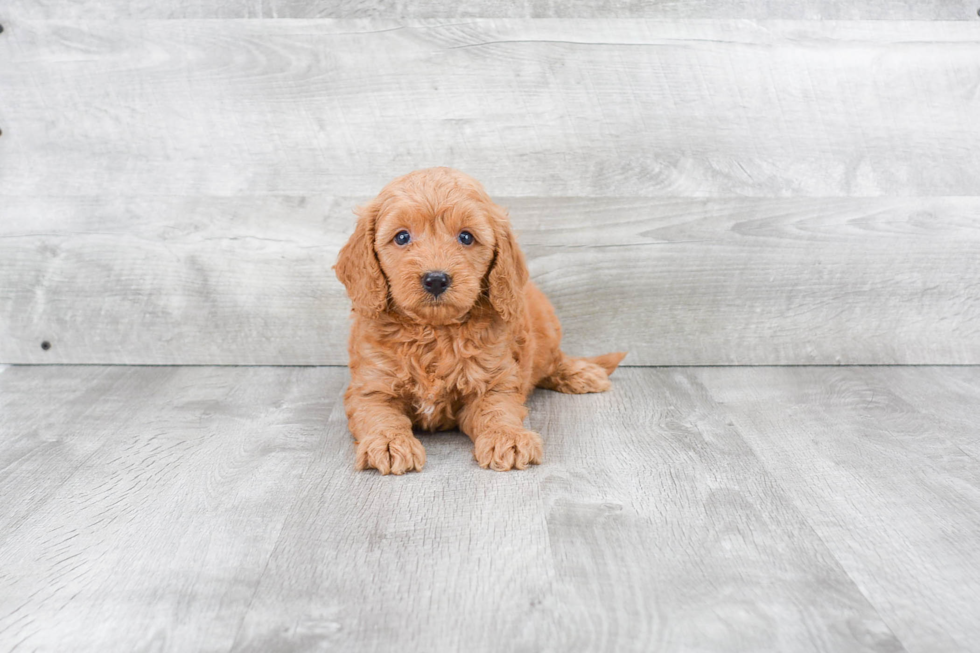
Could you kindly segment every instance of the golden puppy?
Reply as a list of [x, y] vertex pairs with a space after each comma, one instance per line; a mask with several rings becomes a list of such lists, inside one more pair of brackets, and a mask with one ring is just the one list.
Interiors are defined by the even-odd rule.
[[398, 474], [424, 468], [425, 450], [413, 433], [413, 425], [430, 431], [460, 428], [473, 440], [475, 459], [482, 467], [502, 471], [540, 463], [543, 454], [541, 436], [524, 428], [525, 401], [535, 386], [571, 393], [602, 392], [610, 387], [609, 377], [626, 353], [613, 353], [591, 358], [571, 358], [560, 350], [561, 327], [547, 298], [529, 279], [525, 259], [513, 235], [505, 210], [493, 203], [480, 184], [469, 176], [446, 167], [413, 172], [389, 183], [374, 200], [359, 209], [355, 231], [340, 253], [335, 269], [353, 304], [353, 321], [349, 345], [350, 384], [345, 395], [346, 412], [356, 444], [356, 468]]

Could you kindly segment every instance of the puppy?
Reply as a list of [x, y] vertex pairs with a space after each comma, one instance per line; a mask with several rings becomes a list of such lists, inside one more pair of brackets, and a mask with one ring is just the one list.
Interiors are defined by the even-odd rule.
[[548, 299], [532, 282], [504, 209], [494, 203], [477, 181], [458, 171], [445, 167], [416, 171], [390, 182], [375, 199], [359, 209], [355, 231], [341, 250], [334, 269], [353, 303], [353, 321], [349, 344], [351, 382], [345, 394], [345, 410], [356, 445], [356, 470], [375, 468], [382, 474], [399, 474], [424, 468], [425, 448], [413, 434], [413, 426], [432, 431], [459, 428], [474, 442], [474, 457], [480, 466], [501, 472], [542, 462], [542, 437], [523, 427], [526, 399], [536, 386], [567, 393], [603, 392], [611, 386], [608, 378], [626, 354], [612, 353], [591, 358], [572, 358], [560, 350], [561, 326]]

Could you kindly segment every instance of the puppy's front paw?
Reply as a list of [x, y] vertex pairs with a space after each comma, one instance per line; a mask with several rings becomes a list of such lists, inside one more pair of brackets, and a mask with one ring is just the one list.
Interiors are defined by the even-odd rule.
[[413, 434], [378, 435], [364, 438], [356, 444], [356, 455], [355, 468], [359, 471], [371, 468], [377, 469], [382, 475], [392, 474], [401, 475], [408, 471], [414, 470], [419, 471], [423, 469], [426, 459], [425, 451], [420, 441]]
[[530, 464], [540, 464], [543, 454], [543, 444], [539, 435], [531, 431], [523, 430], [515, 430], [481, 436], [475, 440], [474, 451], [474, 457], [480, 466], [484, 468], [489, 468], [495, 471], [507, 471], [513, 469], [524, 469]]

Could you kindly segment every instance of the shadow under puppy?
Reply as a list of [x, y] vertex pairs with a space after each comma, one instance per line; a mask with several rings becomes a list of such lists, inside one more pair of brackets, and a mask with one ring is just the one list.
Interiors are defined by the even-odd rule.
[[525, 401], [536, 386], [568, 393], [602, 392], [610, 387], [609, 377], [626, 354], [617, 352], [590, 358], [571, 358], [560, 350], [561, 327], [548, 298], [530, 281], [524, 257], [515, 239], [505, 210], [494, 203], [476, 180], [449, 167], [416, 171], [390, 182], [375, 199], [359, 209], [355, 231], [340, 252], [335, 271], [353, 303], [353, 321], [349, 344], [350, 384], [345, 395], [346, 412], [356, 444], [356, 468], [398, 474], [424, 468], [426, 451], [413, 433], [413, 425], [430, 431], [460, 428], [474, 442], [474, 457], [481, 467], [502, 471], [542, 462], [541, 436], [524, 428]]

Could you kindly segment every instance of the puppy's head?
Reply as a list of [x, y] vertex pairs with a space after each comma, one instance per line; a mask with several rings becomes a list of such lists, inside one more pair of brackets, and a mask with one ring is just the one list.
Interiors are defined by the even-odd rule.
[[376, 198], [358, 210], [359, 218], [353, 235], [341, 251], [335, 268], [339, 279], [346, 287], [356, 312], [375, 317], [386, 311], [395, 310], [425, 324], [447, 324], [463, 319], [483, 294], [488, 297], [491, 305], [504, 319], [510, 321], [523, 313], [523, 294], [528, 275], [523, 255], [517, 245], [504, 210], [492, 202], [480, 184], [466, 174], [447, 168], [434, 168], [410, 173], [389, 183]]

